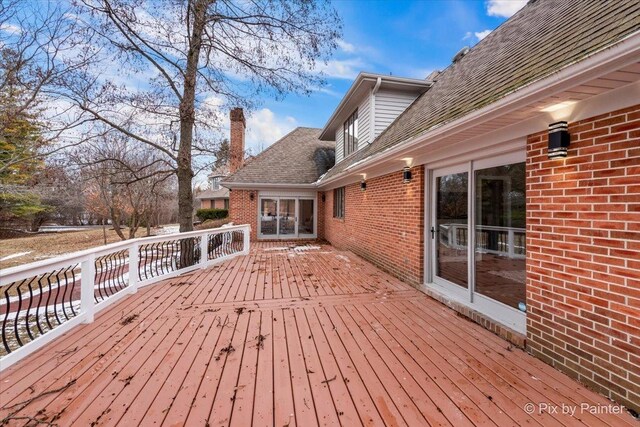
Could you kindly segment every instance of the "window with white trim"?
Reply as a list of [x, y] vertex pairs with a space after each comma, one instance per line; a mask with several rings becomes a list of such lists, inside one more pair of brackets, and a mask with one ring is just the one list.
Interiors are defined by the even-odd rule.
[[333, 217], [342, 219], [345, 215], [345, 187], [335, 188], [333, 194]]
[[358, 142], [358, 110], [356, 109], [352, 115], [344, 122], [343, 127], [343, 133], [344, 155], [345, 157], [357, 150]]

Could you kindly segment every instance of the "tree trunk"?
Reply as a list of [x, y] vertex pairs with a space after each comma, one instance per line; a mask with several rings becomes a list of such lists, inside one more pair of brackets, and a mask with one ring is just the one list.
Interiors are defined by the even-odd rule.
[[[193, 176], [192, 165], [192, 153], [193, 131], [195, 120], [195, 97], [198, 65], [203, 33], [206, 21], [206, 13], [207, 7], [213, 0], [196, 0], [193, 4], [193, 10], [187, 12], [193, 14], [192, 18], [193, 26], [187, 58], [187, 62], [184, 80], [184, 87], [182, 99], [180, 103], [180, 141], [178, 151], [177, 168], [178, 190], [178, 200], [180, 232], [193, 231], [193, 203], [192, 180]], [[181, 239], [180, 249], [179, 269], [195, 264], [195, 255], [194, 242], [193, 238]]]
[[117, 212], [115, 208], [110, 208], [111, 218], [112, 224], [114, 229], [117, 234], [121, 239], [122, 240], [127, 240], [125, 235], [123, 233], [121, 228], [120, 219], [119, 213]]
[[187, 56], [183, 95], [180, 105], [180, 141], [178, 150], [177, 169], [179, 218], [180, 232], [193, 231], [193, 204], [192, 181], [193, 176], [192, 165], [192, 153], [193, 131], [195, 120], [195, 99], [198, 63], [202, 42], [202, 36], [205, 26], [207, 5], [211, 4], [211, 0], [198, 0], [192, 6], [193, 10], [188, 12], [193, 14], [192, 20], [193, 24], [192, 33], [190, 37], [190, 46]]

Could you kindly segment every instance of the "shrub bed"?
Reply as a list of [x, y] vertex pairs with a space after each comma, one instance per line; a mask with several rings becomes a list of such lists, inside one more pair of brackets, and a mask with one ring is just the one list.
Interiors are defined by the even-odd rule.
[[198, 209], [196, 212], [196, 216], [202, 221], [210, 220], [223, 219], [228, 217], [228, 209], [220, 209], [212, 208], [210, 209]]

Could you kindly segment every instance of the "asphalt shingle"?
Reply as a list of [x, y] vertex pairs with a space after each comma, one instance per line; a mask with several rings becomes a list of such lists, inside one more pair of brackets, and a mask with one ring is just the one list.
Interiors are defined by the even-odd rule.
[[321, 129], [299, 127], [283, 137], [254, 158], [233, 174], [225, 178], [222, 182], [231, 184], [238, 183], [283, 184], [309, 184], [313, 183], [330, 168], [334, 165], [335, 159], [334, 151], [335, 141], [322, 141], [318, 139]]
[[536, 0], [529, 2], [526, 6], [477, 44], [461, 59], [444, 70], [430, 90], [421, 96], [367, 147], [342, 160], [323, 177], [324, 181], [343, 171], [348, 167], [388, 148], [400, 144], [488, 105], [525, 86], [550, 75], [596, 52], [613, 45], [628, 36], [640, 30], [640, 0]]

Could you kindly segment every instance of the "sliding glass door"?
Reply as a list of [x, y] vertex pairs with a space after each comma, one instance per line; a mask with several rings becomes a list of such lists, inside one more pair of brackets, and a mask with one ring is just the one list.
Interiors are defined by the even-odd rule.
[[282, 238], [282, 239], [302, 237], [307, 238], [316, 238], [315, 209], [315, 201], [313, 198], [291, 197], [260, 197], [260, 207], [258, 225], [259, 238], [273, 239]]
[[464, 288], [468, 288], [468, 253], [467, 232], [468, 210], [468, 172], [455, 172], [435, 177], [436, 204], [435, 209], [435, 223], [432, 230], [434, 238], [437, 234], [435, 256], [435, 275]]
[[447, 294], [471, 305], [480, 311], [518, 330], [524, 330], [526, 309], [525, 272], [526, 241], [525, 236], [525, 164], [521, 155], [508, 155], [488, 160], [470, 162], [457, 166], [433, 171], [431, 181], [431, 216], [430, 221], [432, 282]]
[[296, 199], [279, 199], [279, 230], [278, 234], [283, 237], [290, 237], [296, 235], [296, 224], [297, 220], [296, 211]]
[[475, 291], [494, 300], [519, 310], [526, 310], [525, 271], [525, 169], [524, 162], [475, 170], [475, 251], [474, 255], [475, 265]]

